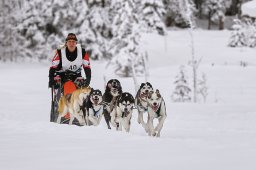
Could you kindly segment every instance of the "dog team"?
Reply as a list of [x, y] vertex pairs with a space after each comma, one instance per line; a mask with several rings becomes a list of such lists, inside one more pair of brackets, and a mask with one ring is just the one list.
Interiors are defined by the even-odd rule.
[[[121, 84], [118, 79], [112, 79], [107, 82], [105, 90], [103, 94], [100, 90], [87, 87], [75, 90], [71, 95], [66, 96], [62, 96], [59, 101], [58, 108], [59, 116], [58, 114], [57, 123], [60, 123], [61, 118], [65, 116], [68, 111], [70, 113], [70, 117], [69, 124], [71, 125], [75, 118], [78, 120], [80, 125], [95, 126], [99, 125], [103, 115], [104, 117], [108, 128], [111, 129], [111, 127], [115, 128], [120, 131], [124, 129], [126, 132], [130, 132], [131, 121], [133, 109], [138, 109], [138, 123], [142, 125], [146, 132], [149, 136], [153, 136], [160, 137], [160, 133], [167, 115], [166, 114], [166, 108], [165, 103], [158, 89], [154, 90], [152, 86], [149, 82], [142, 83], [135, 97], [131, 94], [127, 92], [123, 92]], [[158, 121], [154, 127], [154, 120], [157, 119]], [[147, 121], [144, 121], [144, 116], [147, 116]]]

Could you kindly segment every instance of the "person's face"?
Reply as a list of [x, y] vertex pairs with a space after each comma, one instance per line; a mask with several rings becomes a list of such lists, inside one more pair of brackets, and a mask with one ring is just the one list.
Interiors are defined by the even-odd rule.
[[77, 42], [74, 40], [68, 40], [66, 44], [67, 44], [67, 47], [70, 52], [76, 51], [75, 50]]

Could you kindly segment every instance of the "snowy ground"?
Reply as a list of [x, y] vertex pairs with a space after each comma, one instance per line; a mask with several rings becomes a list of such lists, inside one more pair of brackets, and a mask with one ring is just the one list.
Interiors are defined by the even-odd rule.
[[[63, 170], [67, 169], [84, 170], [114, 170], [118, 169], [127, 170], [145, 169], [150, 170], [171, 170], [255, 170], [256, 144], [256, 108], [255, 104], [256, 98], [256, 49], [244, 48], [233, 49], [226, 46], [229, 32], [225, 31], [196, 31], [194, 35], [196, 56], [203, 57], [199, 70], [207, 75], [209, 90], [209, 95], [206, 103], [172, 103], [170, 97], [174, 87], [173, 82], [179, 70], [178, 69], [181, 64], [186, 65], [190, 59], [190, 41], [188, 31], [171, 31], [167, 38], [152, 35], [144, 37], [144, 47], [148, 49], [149, 53], [150, 82], [163, 93], [167, 106], [168, 116], [163, 128], [161, 138], [149, 137], [137, 123], [137, 111], [134, 112], [130, 134], [107, 129], [104, 121], [97, 127], [81, 127], [55, 124], [49, 122], [50, 102], [50, 91], [47, 87], [48, 79], [48, 65], [27, 63], [13, 64], [0, 64], [0, 75], [1, 79], [0, 88], [1, 97], [0, 102], [0, 169], [7, 170]], [[104, 68], [104, 63], [92, 61], [92, 70], [93, 74], [91, 86], [103, 90], [104, 84], [103, 78]], [[123, 86], [123, 90], [134, 93], [133, 82], [131, 78], [119, 78]], [[241, 61], [247, 63], [247, 67], [240, 66]], [[108, 74], [107, 79], [116, 78]], [[191, 67], [187, 66], [188, 72]], [[143, 81], [143, 77], [138, 80]]]

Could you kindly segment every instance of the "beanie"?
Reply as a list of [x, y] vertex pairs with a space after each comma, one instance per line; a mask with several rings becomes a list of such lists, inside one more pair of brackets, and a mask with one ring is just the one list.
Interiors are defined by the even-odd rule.
[[67, 37], [66, 36], [66, 41], [71, 40], [73, 40], [78, 41], [76, 35], [73, 33], [69, 33]]

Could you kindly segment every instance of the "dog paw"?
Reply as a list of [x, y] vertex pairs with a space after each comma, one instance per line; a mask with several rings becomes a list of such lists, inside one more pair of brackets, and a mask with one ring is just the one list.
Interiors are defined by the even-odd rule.
[[157, 134], [156, 132], [153, 132], [152, 135], [153, 136], [155, 137]]

